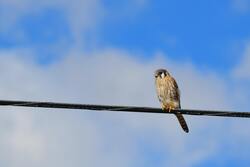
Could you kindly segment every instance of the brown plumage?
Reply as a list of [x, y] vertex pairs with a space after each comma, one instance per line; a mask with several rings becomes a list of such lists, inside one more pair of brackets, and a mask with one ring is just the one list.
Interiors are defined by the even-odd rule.
[[[177, 83], [174, 78], [170, 75], [168, 71], [164, 69], [158, 69], [155, 73], [155, 82], [157, 94], [163, 110], [166, 111], [171, 112], [172, 109], [179, 109], [181, 108], [180, 101], [180, 92]], [[188, 127], [185, 120], [183, 116], [180, 112], [175, 112], [175, 114], [183, 130], [188, 133], [189, 131]]]

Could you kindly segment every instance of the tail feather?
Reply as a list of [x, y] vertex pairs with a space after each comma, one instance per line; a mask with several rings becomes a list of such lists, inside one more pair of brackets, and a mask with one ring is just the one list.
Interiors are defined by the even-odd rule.
[[189, 132], [189, 129], [185, 120], [182, 114], [178, 112], [176, 113], [175, 114], [183, 130], [187, 133]]

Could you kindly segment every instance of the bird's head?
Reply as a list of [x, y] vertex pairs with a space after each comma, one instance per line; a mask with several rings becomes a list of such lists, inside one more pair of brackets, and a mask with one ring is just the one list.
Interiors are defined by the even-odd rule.
[[163, 78], [170, 75], [168, 71], [165, 69], [159, 69], [155, 71], [155, 78], [159, 78], [157, 77]]

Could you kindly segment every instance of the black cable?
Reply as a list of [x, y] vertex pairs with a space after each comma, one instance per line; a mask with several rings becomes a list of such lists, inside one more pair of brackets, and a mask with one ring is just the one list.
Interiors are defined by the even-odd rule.
[[[72, 109], [91, 110], [108, 111], [129, 112], [150, 113], [156, 113], [169, 114], [169, 112], [166, 112], [159, 108], [146, 107], [128, 106], [99, 105], [83, 104], [62, 103], [48, 102], [42, 102], [24, 101], [4, 100], [0, 100], [0, 105], [5, 106], [10, 106], [31, 107], [51, 108], [66, 109]], [[250, 112], [235, 112], [223, 111], [199, 110], [185, 109], [181, 109], [179, 110], [172, 110], [173, 113], [178, 112], [188, 115], [209, 116], [214, 116], [233, 117], [241, 117], [250, 118]]]

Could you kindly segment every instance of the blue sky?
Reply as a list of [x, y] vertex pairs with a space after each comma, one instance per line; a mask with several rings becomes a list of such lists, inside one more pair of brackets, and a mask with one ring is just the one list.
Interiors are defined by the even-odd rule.
[[[215, 1], [203, 2], [197, 1], [192, 3], [180, 1], [166, 1], [149, 4], [143, 12], [138, 14], [138, 16], [122, 23], [118, 23], [114, 22], [110, 24], [105, 25], [104, 32], [104, 42], [112, 45], [116, 45], [134, 50], [140, 50], [149, 54], [159, 50], [166, 52], [174, 58], [179, 60], [186, 59], [193, 61], [198, 64], [206, 66], [210, 66], [220, 68], [218, 64], [223, 64], [229, 67], [232, 63], [232, 59], [229, 54], [230, 44], [236, 38], [240, 38], [248, 33], [249, 25], [246, 24], [245, 29], [242, 30], [243, 25], [235, 27], [233, 25], [237, 24], [242, 19], [232, 18], [229, 4], [216, 4]], [[234, 33], [240, 31], [240, 33]]]
[[[97, 27], [88, 30], [81, 34], [82, 39], [87, 41], [86, 47], [94, 48], [99, 47], [117, 47], [127, 49], [133, 52], [142, 53], [147, 57], [151, 57], [155, 51], [162, 51], [168, 54], [171, 58], [179, 60], [191, 61], [202, 68], [212, 68], [221, 71], [228, 72], [236, 63], [242, 49], [241, 44], [249, 38], [249, 11], [243, 12], [237, 10], [232, 1], [204, 1], [206, 2], [195, 1], [187, 2], [186, 1], [159, 1], [153, 2], [149, 1], [141, 2], [137, 4], [130, 1], [121, 1], [117, 2], [111, 1], [105, 1], [101, 2], [106, 9], [105, 13], [101, 16], [101, 20]], [[74, 38], [67, 21], [64, 11], [53, 6], [31, 15], [25, 15], [19, 20], [15, 26], [10, 28], [7, 32], [2, 32], [0, 42], [2, 48], [9, 47], [31, 46], [40, 50], [45, 50], [47, 45], [53, 45], [63, 40], [67, 46], [74, 45]], [[16, 37], [16, 31], [22, 31], [25, 35], [25, 39], [20, 39]], [[49, 61], [52, 57], [58, 57], [49, 51], [44, 51]], [[139, 5], [141, 7], [133, 7]]]
[[[195, 108], [248, 111], [250, 107], [249, 102], [250, 94], [249, 90], [250, 72], [250, 1], [243, 0], [215, 1], [217, 0], [201, 1], [197, 0], [189, 1], [177, 0], [173, 1], [127, 0], [118, 1], [106, 0], [75, 0], [71, 1], [47, 0], [39, 0], [35, 2], [31, 0], [0, 0], [0, 74], [2, 78], [0, 85], [0, 99], [38, 100], [51, 101], [127, 105], [138, 105], [159, 107], [154, 88], [153, 75], [154, 70], [161, 67], [167, 68], [176, 78], [181, 90], [182, 104], [183, 108]], [[1, 133], [0, 148], [0, 165], [7, 166], [78, 166], [168, 166], [249, 166], [250, 133], [247, 129], [250, 125], [248, 119], [238, 119], [185, 117], [190, 127], [190, 134], [186, 135], [177, 126], [176, 120], [172, 116], [151, 115], [102, 113], [56, 112], [38, 112], [34, 109], [1, 108], [0, 117]]]

